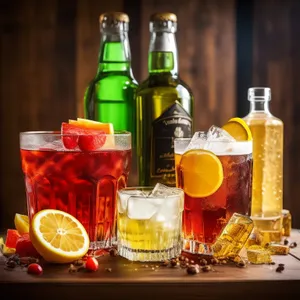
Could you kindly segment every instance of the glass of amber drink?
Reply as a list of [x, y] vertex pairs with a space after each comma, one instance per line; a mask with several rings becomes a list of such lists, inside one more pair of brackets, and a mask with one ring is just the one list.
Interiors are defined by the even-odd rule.
[[175, 139], [174, 144], [177, 187], [182, 188], [185, 193], [183, 219], [184, 251], [195, 253], [202, 253], [211, 254], [211, 246], [215, 241], [233, 214], [238, 213], [244, 215], [250, 215], [251, 201], [252, 171], [252, 141], [237, 141], [222, 129], [215, 126], [212, 126], [207, 133], [197, 132], [192, 139]]
[[116, 196], [117, 190], [126, 186], [131, 160], [131, 135], [128, 131], [111, 134], [91, 134], [87, 131], [83, 133], [71, 133], [63, 134], [59, 132], [21, 132], [20, 137], [21, 159], [23, 172], [25, 176], [28, 215], [30, 220], [39, 211], [45, 209], [55, 209], [65, 211], [76, 217], [86, 229], [90, 239], [90, 248], [95, 249], [110, 247], [116, 240]]

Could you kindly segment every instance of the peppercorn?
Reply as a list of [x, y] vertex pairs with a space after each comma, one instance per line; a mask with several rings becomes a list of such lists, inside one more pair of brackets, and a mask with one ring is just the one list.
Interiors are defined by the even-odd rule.
[[165, 260], [165, 261], [161, 263], [161, 266], [165, 267], [169, 265], [169, 261], [167, 260]]
[[281, 273], [284, 269], [284, 266], [279, 266], [276, 268], [276, 272], [277, 272]]
[[6, 263], [6, 267], [11, 268], [12, 269], [16, 267], [17, 263], [13, 260], [8, 260]]
[[73, 265], [75, 264], [70, 264], [69, 268], [69, 272], [72, 273], [73, 273], [77, 272], [77, 268]]
[[211, 271], [211, 267], [208, 265], [204, 266], [200, 269], [204, 272], [208, 272]]
[[284, 241], [284, 245], [288, 245], [289, 243], [289, 242], [286, 238]]
[[273, 261], [272, 261], [268, 264], [273, 265], [277, 264]]
[[205, 259], [201, 259], [199, 263], [201, 267], [202, 266], [208, 265], [207, 264], [207, 260]]
[[292, 242], [290, 245], [290, 248], [296, 248], [297, 247], [297, 243], [296, 242]]
[[241, 268], [246, 267], [246, 265], [245, 261], [241, 259], [236, 265], [236, 266]]
[[110, 252], [110, 256], [115, 257], [119, 254], [118, 253], [117, 249], [113, 248], [111, 250], [110, 248], [109, 254]]
[[282, 263], [279, 263], [278, 266], [280, 267], [284, 267], [286, 265]]
[[179, 259], [180, 261], [184, 261], [185, 259], [185, 257], [184, 256], [180, 256]]
[[79, 259], [80, 260], [76, 260], [74, 263], [75, 266], [83, 266], [84, 263], [83, 260]]
[[194, 265], [189, 265], [187, 269], [187, 274], [192, 275], [198, 274], [199, 272], [199, 268]]
[[172, 267], [175, 267], [179, 265], [179, 262], [176, 261], [176, 259], [171, 259], [170, 263]]

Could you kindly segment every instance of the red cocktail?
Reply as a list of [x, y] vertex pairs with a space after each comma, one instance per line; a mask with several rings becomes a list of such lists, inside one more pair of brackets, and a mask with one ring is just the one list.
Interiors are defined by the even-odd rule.
[[[116, 230], [116, 193], [119, 188], [125, 188], [131, 164], [131, 136], [128, 132], [106, 136], [107, 143], [96, 149], [76, 146], [72, 149], [67, 149], [63, 140], [70, 141], [76, 140], [77, 136], [73, 134], [66, 135], [50, 132], [26, 132], [21, 134], [21, 151], [22, 167], [25, 177], [28, 213], [30, 220], [35, 213], [43, 209], [51, 208], [65, 211], [76, 217], [85, 227], [89, 235], [92, 248], [103, 248], [111, 246], [115, 240]], [[91, 141], [86, 136], [80, 135], [85, 137], [84, 141]]]

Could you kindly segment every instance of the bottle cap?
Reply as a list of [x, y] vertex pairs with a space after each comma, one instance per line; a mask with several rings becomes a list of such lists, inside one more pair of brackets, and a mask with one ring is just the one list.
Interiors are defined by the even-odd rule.
[[159, 21], [171, 21], [175, 23], [177, 22], [177, 16], [175, 14], [166, 12], [167, 13], [155, 13], [150, 16], [150, 21], [154, 22]]
[[109, 29], [115, 29], [128, 31], [129, 16], [126, 14], [122, 12], [105, 12], [99, 16], [100, 29], [102, 30]]
[[129, 19], [128, 15], [122, 12], [108, 12], [101, 14], [99, 17], [99, 22], [102, 23], [104, 22], [109, 23], [122, 22], [129, 23]]
[[262, 101], [262, 100], [266, 101], [270, 101], [271, 99], [271, 89], [267, 87], [253, 87], [248, 89], [248, 100], [251, 101]]
[[168, 32], [175, 33], [177, 30], [177, 16], [172, 13], [166, 12], [164, 13], [156, 13], [151, 15], [150, 18], [150, 32], [157, 31]]

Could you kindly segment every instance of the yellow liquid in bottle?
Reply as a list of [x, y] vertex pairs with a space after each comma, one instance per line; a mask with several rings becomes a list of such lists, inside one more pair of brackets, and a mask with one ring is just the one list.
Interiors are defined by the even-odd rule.
[[253, 172], [252, 195], [252, 199], [251, 216], [254, 221], [255, 227], [265, 234], [270, 234], [273, 241], [280, 241], [281, 237], [283, 198], [283, 122], [270, 114], [258, 112], [248, 114], [244, 119], [249, 126], [253, 136]]

